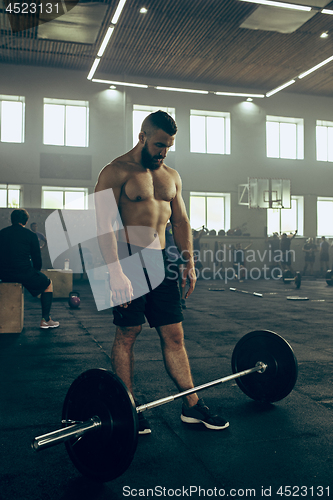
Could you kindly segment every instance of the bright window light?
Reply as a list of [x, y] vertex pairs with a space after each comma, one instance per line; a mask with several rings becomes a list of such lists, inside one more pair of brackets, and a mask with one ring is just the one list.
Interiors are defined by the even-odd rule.
[[316, 153], [317, 161], [333, 162], [333, 122], [321, 121], [317, 120], [316, 125]]
[[22, 143], [24, 142], [24, 133], [25, 111], [25, 101], [24, 97], [14, 96], [8, 96], [0, 95], [0, 138], [1, 142]]
[[89, 102], [83, 101], [76, 101], [44, 98], [44, 113], [43, 136], [43, 143], [47, 145], [67, 146], [78, 147], [88, 147]]
[[87, 209], [88, 189], [86, 188], [72, 188], [50, 187], [42, 187], [42, 208], [53, 209], [74, 209], [78, 210]]
[[190, 110], [190, 152], [195, 153], [222, 154], [230, 154], [230, 114], [228, 113], [204, 111], [200, 110]]
[[304, 123], [303, 119], [298, 118], [267, 116], [266, 119], [266, 153], [268, 158], [298, 159], [299, 160], [304, 159]]
[[220, 193], [190, 192], [190, 224], [193, 229], [198, 229], [203, 226], [204, 226], [211, 230], [215, 229], [217, 232], [222, 229], [227, 230], [230, 226], [230, 193]]
[[293, 232], [297, 229], [299, 237], [303, 235], [304, 219], [304, 196], [291, 196], [291, 209], [267, 209], [267, 233], [271, 235], [276, 232], [280, 234], [284, 232], [288, 233]]
[[333, 198], [327, 198], [317, 197], [317, 233], [318, 237], [324, 236], [333, 237], [333, 227], [332, 223], [333, 217]]
[[1, 184], [0, 187], [0, 208], [19, 208], [21, 203], [21, 186], [17, 185], [13, 185]]

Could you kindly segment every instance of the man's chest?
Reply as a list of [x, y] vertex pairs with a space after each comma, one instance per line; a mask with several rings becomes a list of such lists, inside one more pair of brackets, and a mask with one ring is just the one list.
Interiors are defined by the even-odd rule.
[[164, 201], [171, 202], [176, 195], [176, 185], [171, 175], [161, 173], [161, 174], [146, 172], [148, 173], [139, 173], [132, 176], [126, 183], [124, 187], [124, 195], [132, 201], [142, 201], [152, 199], [160, 201]]

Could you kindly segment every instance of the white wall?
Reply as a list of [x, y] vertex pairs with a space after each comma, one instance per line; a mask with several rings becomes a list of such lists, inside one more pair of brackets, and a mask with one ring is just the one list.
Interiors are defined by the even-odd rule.
[[[293, 195], [303, 195], [305, 203], [305, 235], [316, 236], [316, 196], [332, 196], [333, 174], [333, 163], [317, 162], [315, 158], [315, 129], [316, 119], [333, 121], [333, 99], [281, 92], [267, 99], [257, 99], [252, 103], [245, 102], [242, 98], [208, 95], [183, 94], [152, 89], [136, 89], [120, 87], [114, 92], [105, 86], [87, 81], [85, 72], [13, 65], [0, 65], [0, 94], [23, 95], [26, 99], [26, 139], [24, 144], [12, 144], [0, 143], [0, 183], [21, 183], [24, 187], [24, 207], [37, 208], [41, 206], [41, 185], [88, 187], [92, 193], [99, 172], [105, 164], [132, 147], [132, 131], [131, 112], [133, 104], [143, 104], [175, 107], [178, 128], [176, 152], [168, 155], [167, 163], [178, 170], [183, 180], [184, 198], [187, 205], [190, 191], [231, 192], [231, 226], [235, 227], [246, 221], [251, 236], [263, 237], [266, 224], [266, 210], [249, 210], [246, 206], [238, 206], [237, 193], [238, 184], [246, 183], [248, 177], [291, 178]], [[85, 100], [90, 102], [90, 139], [88, 148], [66, 148], [42, 145], [43, 97]], [[190, 108], [231, 112], [231, 155], [206, 155], [189, 153], [189, 119]], [[305, 118], [305, 160], [287, 160], [266, 158], [265, 139], [265, 114]], [[39, 160], [42, 152], [92, 155], [92, 175], [90, 181], [40, 179]], [[180, 82], [158, 82], [172, 86], [185, 86]], [[103, 75], [110, 79], [112, 75]]]

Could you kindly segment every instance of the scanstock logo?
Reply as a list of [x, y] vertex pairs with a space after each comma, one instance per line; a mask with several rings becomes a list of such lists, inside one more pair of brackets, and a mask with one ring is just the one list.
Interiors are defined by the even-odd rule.
[[[165, 275], [163, 256], [159, 239], [155, 230], [144, 226], [123, 226], [112, 188], [88, 196], [88, 210], [77, 210], [69, 208], [52, 212], [45, 221], [45, 228], [51, 262], [54, 269], [64, 270], [64, 261], [68, 258], [70, 270], [74, 273], [87, 273], [97, 310], [102, 310], [119, 305], [124, 304], [112, 294], [109, 283], [117, 272], [120, 264], [124, 274], [129, 278], [133, 288], [133, 300], [146, 294], [151, 290], [156, 288], [163, 280]], [[114, 249], [119, 250], [119, 260], [114, 259]]]

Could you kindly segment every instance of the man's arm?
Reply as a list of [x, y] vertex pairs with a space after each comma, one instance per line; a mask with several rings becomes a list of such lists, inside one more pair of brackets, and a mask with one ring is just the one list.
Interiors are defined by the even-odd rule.
[[133, 294], [133, 289], [130, 281], [123, 272], [118, 255], [117, 239], [114, 230], [114, 226], [119, 218], [118, 206], [122, 187], [124, 181], [115, 164], [108, 164], [100, 173], [95, 189], [95, 202], [98, 242], [103, 257], [105, 262], [108, 267], [110, 276], [110, 287], [115, 302], [126, 307], [131, 301]]
[[190, 287], [186, 294], [185, 298], [187, 298], [194, 290], [196, 282], [196, 276], [193, 255], [193, 245], [192, 232], [181, 191], [182, 187], [181, 180], [178, 173], [174, 171], [177, 192], [175, 197], [171, 203], [172, 214], [170, 220], [172, 224], [174, 240], [178, 249], [186, 263], [185, 271], [183, 272], [182, 287], [186, 286], [186, 279], [189, 278], [190, 282]]

